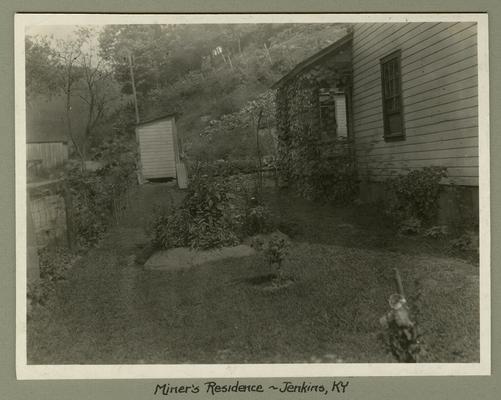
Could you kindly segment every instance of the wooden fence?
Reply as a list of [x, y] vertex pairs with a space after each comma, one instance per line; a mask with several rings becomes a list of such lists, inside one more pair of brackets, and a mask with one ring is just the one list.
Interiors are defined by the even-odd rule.
[[51, 244], [60, 245], [65, 245], [67, 242], [67, 235], [66, 210], [64, 197], [59, 192], [49, 192], [44, 196], [30, 198], [29, 206], [35, 229], [37, 247], [45, 247]]
[[45, 143], [27, 143], [26, 152], [27, 150], [27, 162], [39, 162], [41, 166], [45, 169], [56, 167], [63, 164], [68, 158], [68, 145], [64, 142], [49, 142]]

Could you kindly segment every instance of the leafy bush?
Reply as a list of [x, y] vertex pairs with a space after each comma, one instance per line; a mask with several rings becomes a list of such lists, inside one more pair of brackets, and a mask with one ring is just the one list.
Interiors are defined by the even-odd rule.
[[167, 248], [182, 247], [188, 243], [189, 219], [189, 215], [182, 209], [172, 208], [166, 212], [157, 211], [155, 219], [153, 222], [153, 245], [158, 248], [169, 249]]
[[208, 249], [235, 245], [239, 243], [239, 239], [233, 230], [231, 225], [227, 221], [212, 219], [210, 216], [206, 217], [200, 217], [193, 219], [189, 225], [188, 238], [189, 244], [191, 248], [202, 249]]
[[231, 200], [234, 196], [227, 185], [199, 171], [191, 177], [187, 193], [180, 207], [171, 209], [164, 214], [158, 215], [153, 224], [153, 242], [156, 246], [166, 249], [174, 247], [189, 247], [199, 249], [207, 249], [236, 244], [238, 240], [235, 230], [235, 225], [232, 220], [233, 210]]
[[40, 280], [28, 284], [27, 289], [27, 296], [31, 306], [36, 305], [46, 305], [53, 297], [56, 286], [56, 282], [65, 279], [67, 271], [77, 261], [77, 256], [64, 247], [58, 247], [52, 248], [46, 247], [38, 251], [40, 271]]
[[207, 249], [235, 245], [245, 237], [260, 233], [270, 233], [276, 228], [275, 218], [261, 201], [255, 187], [250, 189], [251, 184], [243, 179], [239, 178], [228, 180], [223, 180], [206, 173], [207, 170], [199, 165], [193, 171], [187, 193], [180, 207], [170, 209], [165, 212], [158, 212], [153, 224], [153, 242], [155, 246], [165, 249], [176, 247], [189, 247], [199, 249]]
[[83, 170], [78, 163], [68, 164], [66, 171], [65, 181], [68, 188], [72, 203], [71, 228], [76, 238], [77, 244], [80, 248], [87, 248], [97, 244], [111, 223], [114, 215], [114, 201], [120, 198], [135, 182], [135, 165], [131, 159], [122, 160], [111, 160], [102, 168], [95, 171]]
[[386, 181], [386, 187], [390, 197], [387, 203], [386, 212], [389, 217], [394, 221], [399, 223], [409, 218], [415, 218], [427, 223], [433, 221], [437, 214], [438, 210], [438, 202], [441, 188], [440, 181], [447, 176], [446, 168], [441, 167], [425, 167], [419, 170], [414, 170], [405, 175], [397, 176]]

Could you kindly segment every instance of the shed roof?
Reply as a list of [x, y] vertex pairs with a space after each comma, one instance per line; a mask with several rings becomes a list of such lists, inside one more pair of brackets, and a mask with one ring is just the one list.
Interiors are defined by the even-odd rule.
[[291, 71], [280, 79], [280, 80], [273, 84], [272, 88], [276, 89], [300, 74], [301, 73], [318, 64], [330, 56], [335, 54], [346, 47], [350, 46], [353, 36], [351, 32], [344, 36], [340, 39], [296, 65]]
[[151, 123], [167, 119], [171, 119], [174, 118], [175, 120], [178, 114], [176, 113], [171, 113], [169, 114], [168, 114], [151, 118], [147, 119], [136, 124], [136, 126], [140, 126]]

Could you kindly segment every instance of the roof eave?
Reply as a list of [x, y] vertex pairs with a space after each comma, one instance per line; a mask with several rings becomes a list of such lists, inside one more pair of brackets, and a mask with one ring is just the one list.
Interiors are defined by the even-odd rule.
[[271, 89], [276, 89], [292, 79], [310, 67], [315, 65], [326, 57], [331, 55], [337, 51], [342, 47], [348, 43], [353, 39], [353, 35], [351, 31], [350, 33], [348, 33], [340, 39], [325, 48], [314, 54], [310, 57], [296, 65], [289, 73], [282, 77], [282, 78], [272, 85]]
[[177, 113], [172, 113], [149, 119], [135, 124], [136, 127], [151, 123], [157, 122], [168, 119], [172, 119], [172, 118], [176, 119], [179, 114]]

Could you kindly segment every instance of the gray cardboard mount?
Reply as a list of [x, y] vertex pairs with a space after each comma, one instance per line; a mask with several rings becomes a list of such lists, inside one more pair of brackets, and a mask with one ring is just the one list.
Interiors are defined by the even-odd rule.
[[[109, 0], [66, 1], [56, 0], [2, 0], [0, 8], [0, 85], [1, 89], [0, 126], [0, 182], [2, 189], [0, 204], [2, 219], [0, 263], [2, 270], [0, 289], [0, 400], [33, 399], [39, 400], [48, 399], [147, 399], [156, 397], [154, 391], [156, 383], [184, 384], [201, 383], [205, 380], [182, 381], [178, 380], [108, 380], [90, 381], [86, 380], [70, 381], [16, 381], [15, 370], [15, 236], [14, 145], [14, 17], [15, 12], [159, 13], [244, 12], [319, 12], [353, 13], [384, 12], [489, 12], [490, 68], [490, 108], [495, 111], [500, 110], [499, 96], [501, 84], [501, 76], [495, 72], [501, 71], [501, 3], [497, 0], [442, 0], [438, 2], [431, 0], [404, 0], [394, 1], [372, 0], [331, 1], [274, 0], [235, 1], [183, 0], [155, 1]], [[493, 111], [491, 119], [491, 183], [492, 263], [491, 270], [492, 292], [492, 377], [363, 377], [350, 379], [349, 391], [342, 395], [294, 394], [268, 393], [263, 396], [245, 394], [212, 396], [200, 393], [196, 395], [168, 395], [177, 398], [296, 398], [301, 399], [335, 397], [350, 399], [488, 399], [498, 398], [501, 389], [499, 371], [501, 298], [497, 289], [501, 284], [499, 258], [501, 254], [499, 245], [500, 232], [500, 186], [501, 158], [496, 155], [501, 149], [501, 138], [497, 133], [501, 131], [499, 113]], [[283, 379], [250, 379], [242, 380], [266, 385], [279, 384]], [[312, 383], [330, 383], [334, 378], [305, 379]], [[221, 379], [219, 383], [228, 383]]]

